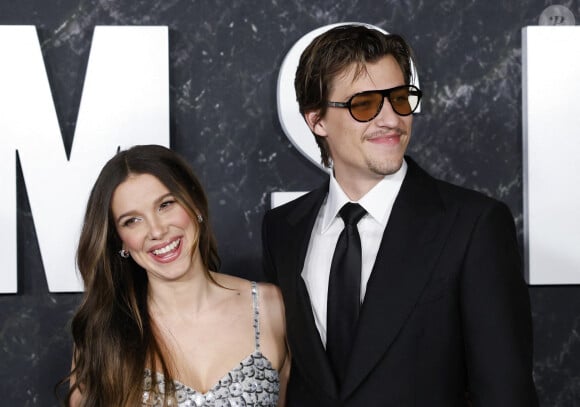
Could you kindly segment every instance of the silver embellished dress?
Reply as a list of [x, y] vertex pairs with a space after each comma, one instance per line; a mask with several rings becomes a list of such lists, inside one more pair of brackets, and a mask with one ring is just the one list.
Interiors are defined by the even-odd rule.
[[[270, 407], [277, 405], [279, 390], [279, 374], [272, 366], [270, 361], [260, 352], [260, 338], [258, 296], [258, 288], [256, 282], [252, 282], [253, 312], [253, 324], [255, 336], [255, 350], [243, 360], [233, 369], [227, 373], [207, 392], [202, 393], [179, 382], [174, 380], [176, 390], [175, 397], [178, 402], [168, 405], [183, 407]], [[160, 395], [164, 393], [165, 382], [164, 377], [161, 373], [153, 373], [147, 368], [144, 375], [144, 383], [143, 406], [163, 407], [163, 399]], [[157, 384], [157, 391], [152, 391], [152, 374], [156, 374]]]

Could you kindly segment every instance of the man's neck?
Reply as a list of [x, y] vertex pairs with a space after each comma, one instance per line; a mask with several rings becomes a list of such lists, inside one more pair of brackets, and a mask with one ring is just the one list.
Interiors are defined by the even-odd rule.
[[338, 171], [334, 168], [334, 176], [343, 191], [351, 201], [358, 201], [375, 186], [385, 177], [379, 174], [374, 174], [377, 176], [358, 176], [347, 172], [349, 171]]
[[386, 177], [393, 176], [399, 172], [405, 165], [404, 160], [398, 170], [390, 174], [368, 173], [370, 172], [358, 173], [348, 168], [333, 168], [333, 175], [339, 186], [351, 201], [357, 202]]
[[341, 188], [351, 201], [358, 201], [375, 186], [381, 181], [378, 179], [373, 182], [367, 182], [363, 183], [355, 181], [354, 182], [350, 179], [344, 180], [336, 179]]

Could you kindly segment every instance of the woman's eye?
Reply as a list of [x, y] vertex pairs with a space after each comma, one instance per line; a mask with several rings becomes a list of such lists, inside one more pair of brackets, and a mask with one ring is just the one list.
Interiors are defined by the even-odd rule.
[[138, 222], [139, 220], [139, 218], [133, 217], [134, 218], [129, 218], [124, 221], [123, 220], [122, 226], [127, 227], [131, 226]]
[[175, 203], [175, 200], [168, 200], [161, 203], [160, 208], [161, 210], [166, 208], [170, 206]]

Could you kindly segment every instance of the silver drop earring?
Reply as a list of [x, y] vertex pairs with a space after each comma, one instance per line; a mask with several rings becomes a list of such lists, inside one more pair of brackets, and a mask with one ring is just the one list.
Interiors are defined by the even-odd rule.
[[130, 253], [126, 250], [124, 249], [122, 249], [118, 251], [119, 255], [123, 258], [126, 259], [130, 257]]
[[197, 219], [199, 223], [203, 223], [203, 216], [201, 214], [197, 214]]

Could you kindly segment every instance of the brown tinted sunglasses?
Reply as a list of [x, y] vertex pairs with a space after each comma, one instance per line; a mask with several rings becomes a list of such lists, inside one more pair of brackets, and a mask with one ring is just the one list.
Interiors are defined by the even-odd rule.
[[382, 90], [373, 90], [361, 92], [354, 95], [346, 102], [327, 102], [328, 107], [348, 108], [351, 115], [356, 121], [363, 122], [367, 122], [373, 120], [380, 112], [383, 107], [384, 99], [387, 98], [393, 109], [399, 116], [407, 116], [413, 113], [417, 108], [422, 96], [422, 91], [414, 85], [404, 85]]

